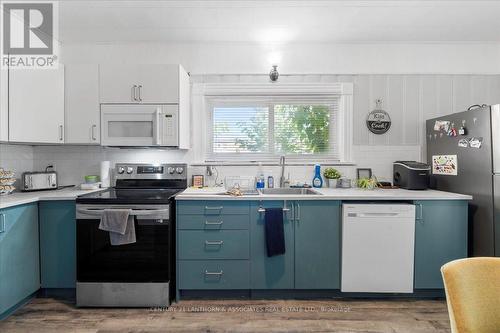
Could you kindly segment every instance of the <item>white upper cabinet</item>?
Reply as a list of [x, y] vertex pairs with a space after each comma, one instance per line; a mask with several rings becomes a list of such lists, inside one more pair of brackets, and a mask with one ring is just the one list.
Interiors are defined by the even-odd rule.
[[65, 65], [65, 143], [74, 144], [100, 144], [100, 119], [99, 96], [99, 76], [97, 64], [75, 64], [75, 65]]
[[0, 70], [0, 141], [8, 141], [8, 72], [6, 68]]
[[64, 143], [64, 67], [60, 64], [58, 69], [11, 70], [9, 73], [9, 141], [15, 142], [38, 143]]
[[165, 64], [157, 65], [129, 64], [131, 65], [117, 65], [105, 64], [100, 66], [99, 70], [100, 74], [100, 103], [179, 103], [179, 86], [180, 74], [183, 70], [181, 66]]

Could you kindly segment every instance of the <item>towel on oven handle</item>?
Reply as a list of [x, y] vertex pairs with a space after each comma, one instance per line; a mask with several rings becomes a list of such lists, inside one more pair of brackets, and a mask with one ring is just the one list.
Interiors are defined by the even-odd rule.
[[132, 209], [104, 209], [99, 226], [99, 229], [109, 232], [111, 245], [122, 245], [134, 243], [136, 242], [135, 227], [135, 219], [134, 215], [131, 215]]

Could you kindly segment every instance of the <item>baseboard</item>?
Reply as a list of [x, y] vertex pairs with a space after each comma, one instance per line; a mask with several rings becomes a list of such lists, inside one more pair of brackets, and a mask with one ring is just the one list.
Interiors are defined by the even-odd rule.
[[299, 299], [304, 300], [327, 299], [338, 299], [342, 298], [357, 299], [443, 299], [445, 294], [443, 289], [419, 289], [410, 294], [402, 293], [346, 293], [339, 290], [311, 290], [279, 289], [277, 290], [180, 290], [180, 298], [184, 300], [209, 299], [271, 299]]
[[19, 309], [25, 305], [32, 299], [36, 297], [37, 293], [38, 292], [34, 292], [10, 308], [1, 314], [0, 315], [0, 321], [4, 320], [5, 319], [11, 315]]

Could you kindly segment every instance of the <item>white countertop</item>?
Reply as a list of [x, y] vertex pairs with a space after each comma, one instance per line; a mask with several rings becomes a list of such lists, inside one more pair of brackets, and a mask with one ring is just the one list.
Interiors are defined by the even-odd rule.
[[[386, 189], [364, 190], [355, 188], [347, 189], [332, 189], [326, 188], [314, 189], [323, 195], [248, 195], [237, 197], [220, 194], [225, 192], [225, 189], [220, 187], [202, 188], [189, 188], [180, 194], [176, 196], [176, 200], [472, 200], [472, 196], [433, 190], [417, 191], [413, 191], [401, 189]], [[74, 200], [77, 196], [102, 190], [104, 189], [92, 190], [82, 190], [77, 187], [58, 190], [54, 190], [33, 192], [16, 192], [10, 195], [4, 196], [0, 196], [0, 209], [39, 201], [60, 200]]]
[[0, 209], [35, 202], [41, 201], [56, 200], [74, 200], [77, 196], [85, 194], [100, 191], [104, 189], [90, 190], [82, 190], [77, 187], [68, 188], [57, 190], [38, 191], [32, 192], [15, 192], [9, 195], [4, 196], [0, 196]]
[[190, 187], [180, 194], [176, 196], [176, 200], [472, 200], [472, 196], [454, 193], [432, 190], [416, 191], [401, 189], [383, 189], [365, 190], [357, 188], [343, 189], [339, 188], [335, 189], [325, 188], [313, 189], [323, 195], [268, 195], [248, 195], [237, 197], [220, 194], [225, 192], [225, 189], [220, 187], [204, 188], [200, 189]]

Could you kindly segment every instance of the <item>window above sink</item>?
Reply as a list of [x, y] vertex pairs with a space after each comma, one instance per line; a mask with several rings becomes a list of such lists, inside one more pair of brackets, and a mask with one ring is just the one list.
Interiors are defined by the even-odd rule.
[[350, 161], [352, 122], [352, 83], [286, 84], [282, 83], [242, 84], [199, 84], [201, 87], [192, 87], [204, 98], [206, 139], [204, 143], [207, 162], [235, 162], [276, 161], [280, 155], [285, 155], [288, 161], [305, 162], [315, 161], [324, 162], [341, 163]]

